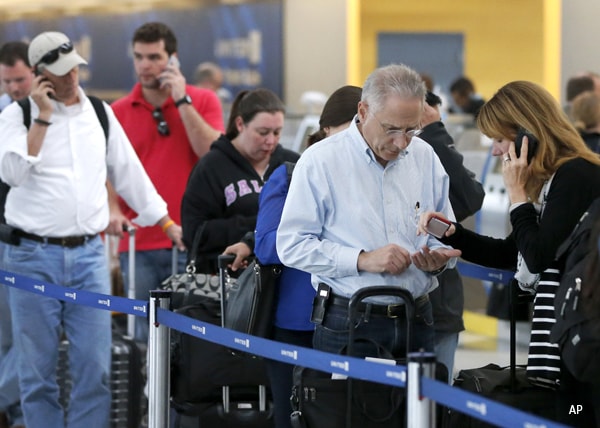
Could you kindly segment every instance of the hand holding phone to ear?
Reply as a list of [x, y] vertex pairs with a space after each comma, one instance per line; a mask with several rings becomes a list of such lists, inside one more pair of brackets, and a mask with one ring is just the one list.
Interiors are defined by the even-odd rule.
[[33, 81], [30, 95], [40, 110], [40, 115], [46, 115], [49, 117], [53, 110], [53, 106], [50, 99], [55, 97], [55, 90], [53, 85], [49, 79], [41, 74], [40, 70], [36, 69], [36, 76]]
[[520, 157], [524, 136], [527, 138], [527, 164], [531, 163], [531, 161], [537, 150], [537, 147], [539, 143], [537, 139], [534, 135], [522, 128], [518, 132], [514, 142], [515, 144], [515, 152], [517, 157]]
[[[511, 143], [507, 152], [502, 161], [502, 171], [503, 179], [511, 204], [519, 203], [528, 201], [527, 193], [525, 187], [531, 175], [529, 165], [537, 151], [539, 142], [535, 136], [521, 128], [517, 134], [513, 143]], [[526, 155], [526, 159], [522, 158]]]
[[173, 54], [170, 56], [166, 67], [159, 76], [159, 79], [161, 88], [170, 88], [172, 97], [175, 101], [181, 99], [186, 93], [186, 80], [180, 70], [180, 64], [177, 56]]

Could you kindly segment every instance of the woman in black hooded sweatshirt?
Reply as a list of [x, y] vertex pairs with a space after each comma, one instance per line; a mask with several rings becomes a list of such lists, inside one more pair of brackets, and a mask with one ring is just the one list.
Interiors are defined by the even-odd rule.
[[296, 162], [300, 155], [279, 145], [284, 119], [285, 108], [278, 96], [268, 89], [256, 89], [239, 93], [233, 103], [225, 135], [221, 135], [211, 146], [210, 151], [198, 161], [189, 178], [183, 198], [181, 211], [184, 242], [191, 253], [195, 235], [199, 233], [196, 264], [198, 272], [213, 273], [217, 272], [217, 258], [227, 246], [240, 241], [246, 233], [255, 229], [258, 209], [258, 198], [263, 185], [273, 171], [285, 161]]

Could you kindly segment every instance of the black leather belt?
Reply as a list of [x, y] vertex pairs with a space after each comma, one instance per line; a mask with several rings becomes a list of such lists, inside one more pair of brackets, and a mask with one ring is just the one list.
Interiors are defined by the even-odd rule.
[[20, 237], [38, 242], [50, 244], [70, 248], [81, 246], [98, 235], [82, 235], [78, 236], [58, 237], [44, 237], [17, 229], [13, 232]]
[[[378, 304], [361, 302], [358, 306], [358, 312], [364, 313], [368, 312], [372, 315], [378, 315], [392, 318], [405, 317], [405, 304]], [[347, 309], [349, 304], [349, 299], [345, 297], [333, 294], [331, 294], [328, 299], [328, 305], [339, 306]], [[428, 302], [429, 302], [429, 298], [428, 294], [415, 298], [415, 307], [419, 307]]]

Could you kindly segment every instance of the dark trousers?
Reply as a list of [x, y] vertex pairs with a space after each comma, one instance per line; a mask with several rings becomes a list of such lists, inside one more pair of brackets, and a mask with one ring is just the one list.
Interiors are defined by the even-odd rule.
[[[407, 326], [405, 317], [390, 318], [372, 313], [370, 315], [362, 314], [359, 319], [355, 321], [354, 339], [364, 339], [353, 345], [353, 356], [378, 356], [372, 344], [366, 342], [374, 342], [387, 350], [396, 358], [403, 358], [406, 354], [406, 332]], [[314, 348], [322, 351], [339, 354], [348, 343], [349, 328], [347, 307], [330, 305], [327, 309], [322, 324], [317, 325], [314, 335], [313, 344]], [[434, 338], [433, 319], [431, 302], [427, 300], [415, 307], [415, 318], [412, 326], [411, 351], [417, 351], [422, 349], [429, 352], [433, 352], [434, 346]]]
[[[290, 417], [292, 410], [290, 402], [290, 398], [293, 384], [292, 377], [294, 365], [289, 364], [273, 360], [266, 360], [267, 372], [270, 382], [273, 399], [274, 407], [275, 428], [292, 428]], [[312, 349], [313, 331], [309, 331], [289, 330], [275, 327], [273, 340], [280, 342], [287, 343]]]

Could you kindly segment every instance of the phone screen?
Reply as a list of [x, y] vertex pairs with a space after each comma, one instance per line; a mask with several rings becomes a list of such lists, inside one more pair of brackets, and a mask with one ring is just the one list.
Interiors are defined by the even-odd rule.
[[523, 137], [527, 135], [528, 143], [528, 151], [527, 160], [528, 164], [530, 163], [537, 150], [539, 142], [538, 142], [537, 138], [527, 131], [521, 128], [518, 132], [515, 138], [515, 150], [517, 157], [519, 157], [522, 145]]

